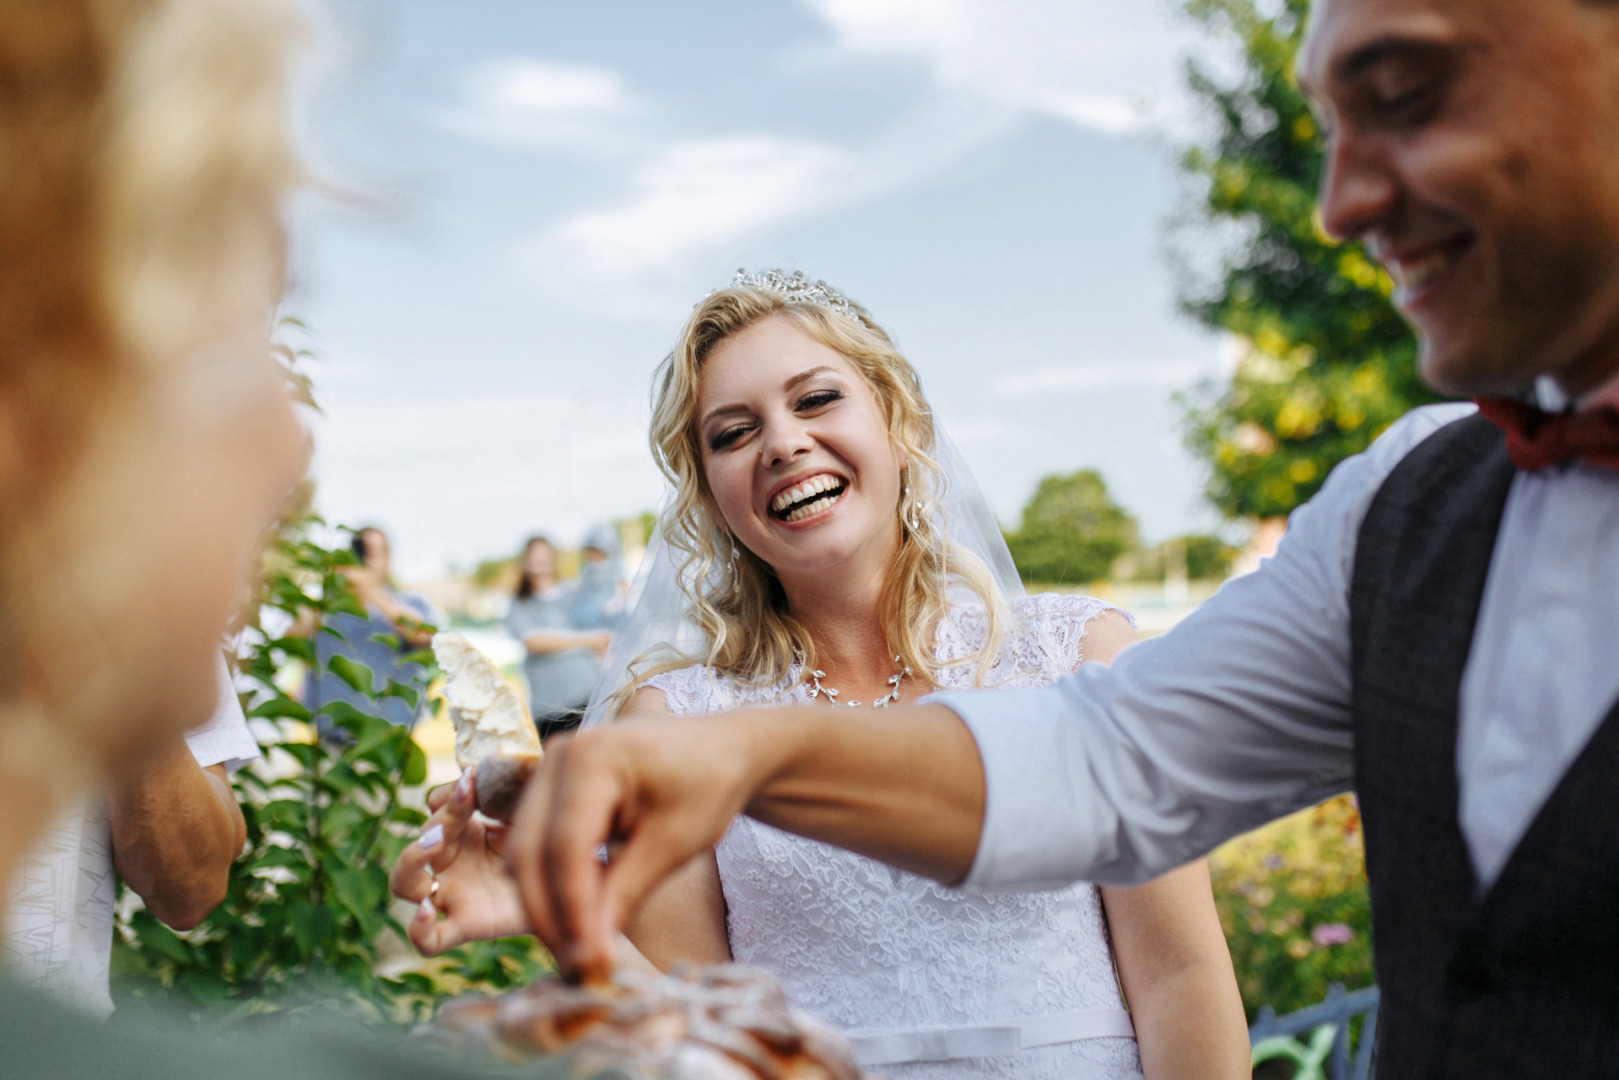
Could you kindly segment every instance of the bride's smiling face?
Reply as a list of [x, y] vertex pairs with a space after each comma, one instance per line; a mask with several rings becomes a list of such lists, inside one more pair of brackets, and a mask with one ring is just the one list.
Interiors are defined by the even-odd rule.
[[786, 318], [769, 317], [722, 341], [707, 355], [698, 383], [698, 435], [706, 479], [726, 524], [739, 542], [776, 570], [786, 585], [801, 576], [849, 565], [851, 560], [892, 560], [901, 540], [897, 514], [904, 456], [890, 437], [883, 411], [867, 382], [841, 354], [812, 338]]

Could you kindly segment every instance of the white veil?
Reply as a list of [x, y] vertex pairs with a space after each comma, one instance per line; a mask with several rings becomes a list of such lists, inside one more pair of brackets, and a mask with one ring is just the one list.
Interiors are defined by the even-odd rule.
[[[698, 664], [707, 655], [708, 642], [686, 615], [687, 596], [681, 588], [680, 577], [695, 571], [690, 565], [676, 565], [676, 559], [685, 557], [663, 541], [661, 519], [628, 594], [625, 620], [613, 634], [582, 725], [588, 728], [602, 723], [614, 696], [629, 681], [631, 664], [679, 657]], [[1023, 588], [998, 525], [966, 463], [935, 416], [932, 457], [937, 466], [940, 488], [930, 510], [950, 541], [979, 559], [1005, 598], [1023, 596]], [[977, 601], [971, 592], [962, 588], [959, 598], [953, 588], [951, 598], [964, 603]]]

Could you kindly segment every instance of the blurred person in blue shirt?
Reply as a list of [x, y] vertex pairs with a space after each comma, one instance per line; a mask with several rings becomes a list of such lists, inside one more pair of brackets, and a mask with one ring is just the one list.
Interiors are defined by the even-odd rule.
[[594, 526], [587, 531], [581, 544], [581, 564], [578, 582], [573, 594], [574, 626], [579, 629], [615, 630], [622, 616], [627, 583], [624, 574], [620, 540], [617, 529], [610, 524], [603, 523]]
[[503, 626], [525, 646], [524, 672], [531, 713], [542, 738], [576, 727], [581, 720], [610, 639], [610, 631], [602, 623], [609, 615], [599, 581], [594, 577], [569, 584], [558, 581], [555, 548], [548, 538], [537, 536], [526, 541], [521, 559], [519, 581]]
[[[307, 703], [312, 711], [329, 702], [342, 700], [365, 714], [379, 716], [401, 726], [413, 727], [421, 712], [421, 699], [415, 704], [396, 696], [373, 698], [359, 692], [330, 669], [330, 660], [339, 655], [357, 664], [370, 673], [374, 690], [380, 693], [392, 681], [425, 694], [428, 670], [406, 658], [408, 654], [429, 646], [435, 627], [443, 619], [424, 596], [398, 589], [391, 580], [391, 550], [387, 536], [381, 529], [370, 525], [353, 534], [353, 550], [361, 565], [346, 569], [345, 578], [367, 614], [365, 618], [341, 613], [328, 616], [323, 627], [330, 632], [313, 634], [318, 676], [311, 680]], [[317, 716], [317, 727], [323, 737], [330, 737], [333, 729], [329, 717]]]

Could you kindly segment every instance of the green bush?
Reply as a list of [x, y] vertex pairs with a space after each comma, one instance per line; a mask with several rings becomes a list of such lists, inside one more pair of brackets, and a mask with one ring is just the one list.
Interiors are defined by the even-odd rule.
[[1365, 879], [1360, 820], [1352, 799], [1344, 795], [1227, 843], [1209, 857], [1216, 903], [1231, 951], [1249, 1022], [1265, 1004], [1284, 1014], [1321, 1002], [1334, 981], [1352, 990], [1373, 984], [1370, 908]]
[[[470, 945], [394, 978], [378, 974], [378, 960], [390, 938], [405, 942], [404, 929], [389, 911], [388, 869], [424, 824], [426, 756], [407, 731], [342, 702], [326, 702], [318, 710], [350, 736], [341, 746], [314, 737], [314, 715], [289, 692], [299, 667], [316, 679], [313, 637], [300, 634], [276, 637], [263, 634], [258, 615], [271, 609], [312, 628], [336, 613], [366, 615], [341, 574], [357, 562], [348, 547], [327, 548], [312, 537], [321, 520], [303, 509], [286, 517], [268, 540], [259, 590], [245, 617], [250, 644], [239, 670], [254, 686], [243, 702], [249, 716], [278, 732], [260, 740], [264, 755], [231, 778], [247, 825], [247, 849], [232, 867], [226, 899], [194, 930], [178, 935], [138, 905], [124, 902], [113, 955], [114, 993], [127, 1003], [161, 999], [199, 1018], [285, 1010], [338, 995], [359, 1015], [381, 1022], [411, 1022], [428, 1012], [436, 996], [469, 986], [499, 989], [530, 980], [548, 969], [532, 940], [519, 939]], [[372, 687], [369, 671], [335, 656], [328, 669], [368, 698], [398, 697], [417, 707], [425, 685]], [[308, 379], [297, 367], [302, 354], [279, 348], [294, 396], [312, 407]], [[432, 653], [426, 649], [409, 657], [434, 672]]]
[[[470, 946], [421, 971], [390, 979], [375, 972], [382, 943], [392, 934], [404, 940], [404, 929], [388, 910], [387, 870], [426, 820], [421, 805], [428, 761], [406, 730], [336, 701], [319, 708], [351, 737], [343, 746], [313, 738], [313, 715], [277, 681], [293, 662], [313, 668], [314, 643], [304, 636], [258, 637], [240, 667], [255, 687], [247, 702], [249, 717], [270, 721], [281, 735], [263, 744], [265, 755], [232, 777], [247, 825], [247, 851], [233, 867], [226, 900], [195, 930], [177, 935], [141, 908], [124, 918], [115, 952], [118, 992], [133, 997], [166, 996], [197, 1013], [211, 1006], [235, 1003], [243, 1011], [267, 1011], [335, 989], [375, 1019], [415, 1020], [439, 994], [469, 983], [500, 989], [544, 971], [527, 939]], [[329, 550], [308, 537], [316, 518], [302, 517], [286, 523], [268, 555], [261, 604], [296, 618], [303, 612], [364, 614], [339, 573], [355, 559], [347, 549]], [[371, 690], [368, 673], [336, 656], [330, 670], [363, 694], [419, 702], [420, 689], [390, 681], [380, 692]], [[431, 666], [431, 652], [424, 651], [409, 659]]]

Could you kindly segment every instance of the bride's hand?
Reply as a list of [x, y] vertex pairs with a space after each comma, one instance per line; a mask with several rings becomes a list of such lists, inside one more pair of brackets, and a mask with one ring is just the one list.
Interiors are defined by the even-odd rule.
[[412, 943], [423, 955], [433, 956], [466, 942], [532, 933], [505, 860], [506, 827], [473, 817], [476, 795], [474, 769], [467, 769], [459, 783], [438, 788], [429, 794], [428, 803], [432, 813], [418, 841], [409, 845], [396, 861], [389, 879], [392, 893], [420, 906], [406, 929]]

